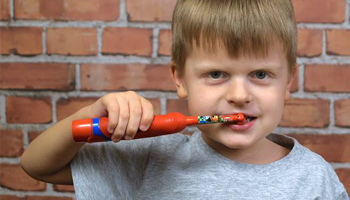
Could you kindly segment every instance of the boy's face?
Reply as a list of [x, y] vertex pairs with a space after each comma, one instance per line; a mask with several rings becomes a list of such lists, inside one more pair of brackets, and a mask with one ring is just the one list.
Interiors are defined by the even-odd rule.
[[232, 124], [223, 124], [201, 125], [197, 127], [204, 133], [202, 135], [206, 142], [214, 146], [233, 149], [245, 149], [257, 144], [277, 127], [282, 117], [285, 100], [289, 98], [291, 82], [289, 78], [288, 67], [286, 58], [281, 45], [272, 45], [269, 51], [268, 56], [264, 58], [246, 57], [241, 57], [237, 59], [230, 58], [224, 48], [218, 47], [215, 53], [207, 53], [201, 48], [194, 48], [186, 60], [184, 77], [176, 77], [177, 73], [173, 65], [171, 69], [172, 76], [177, 86], [177, 90], [179, 98], [188, 98], [189, 110], [192, 115], [216, 115], [240, 113], [241, 112], [256, 118], [248, 124], [241, 126], [232, 126]]

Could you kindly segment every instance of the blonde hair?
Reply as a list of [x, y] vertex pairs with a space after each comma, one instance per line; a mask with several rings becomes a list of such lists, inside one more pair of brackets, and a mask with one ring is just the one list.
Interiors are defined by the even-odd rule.
[[183, 76], [186, 59], [195, 44], [208, 52], [214, 52], [218, 44], [223, 44], [231, 58], [236, 58], [243, 55], [253, 55], [257, 57], [266, 56], [271, 45], [275, 43], [277, 38], [282, 45], [289, 67], [290, 75], [294, 68], [296, 63], [297, 45], [297, 31], [294, 13], [293, 6], [290, 0], [178, 0], [173, 14], [172, 27], [172, 60], [180, 76]]

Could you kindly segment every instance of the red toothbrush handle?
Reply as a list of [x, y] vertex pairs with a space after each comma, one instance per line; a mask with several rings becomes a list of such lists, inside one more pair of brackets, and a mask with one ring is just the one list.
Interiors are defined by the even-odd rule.
[[[90, 143], [95, 142], [110, 141], [111, 135], [107, 130], [108, 124], [108, 120], [107, 116], [102, 118], [88, 119], [76, 120], [72, 122], [72, 131], [73, 139], [77, 142], [88, 142]], [[179, 132], [186, 128], [187, 123], [186, 118], [183, 114], [174, 112], [175, 113], [171, 113], [164, 115], [155, 115], [150, 127], [147, 131], [143, 132], [142, 131], [138, 131], [133, 139], [152, 137]]]

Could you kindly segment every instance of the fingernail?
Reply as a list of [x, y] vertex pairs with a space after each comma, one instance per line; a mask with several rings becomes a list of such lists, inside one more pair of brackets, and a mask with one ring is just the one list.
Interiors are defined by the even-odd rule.
[[145, 125], [141, 125], [140, 128], [141, 131], [146, 131], [147, 130], [147, 126]]
[[113, 129], [108, 129], [108, 131], [109, 133], [113, 133]]

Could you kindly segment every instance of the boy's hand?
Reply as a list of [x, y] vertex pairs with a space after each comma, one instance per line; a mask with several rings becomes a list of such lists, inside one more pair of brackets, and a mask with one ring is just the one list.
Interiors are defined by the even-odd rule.
[[90, 106], [91, 110], [91, 115], [94, 117], [103, 117], [108, 116], [108, 130], [111, 134], [111, 138], [115, 143], [124, 137], [124, 139], [132, 139], [135, 135], [139, 129], [143, 131], [147, 130], [152, 122], [154, 116], [153, 105], [147, 100], [133, 91], [127, 91], [129, 92], [117, 93], [111, 93], [106, 95], [102, 97]]

